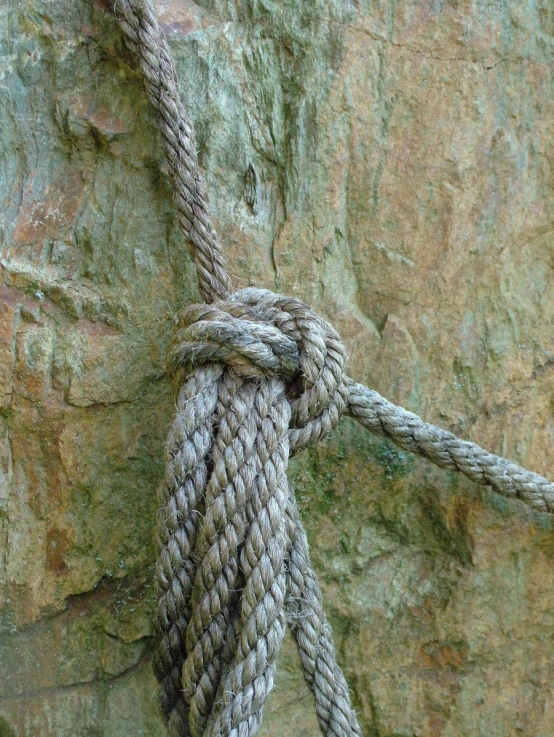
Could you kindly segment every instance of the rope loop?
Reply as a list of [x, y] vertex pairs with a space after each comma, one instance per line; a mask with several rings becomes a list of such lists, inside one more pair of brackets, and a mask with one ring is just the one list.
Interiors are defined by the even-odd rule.
[[246, 377], [278, 377], [284, 381], [291, 410], [289, 437], [291, 454], [322, 439], [337, 425], [347, 406], [348, 391], [344, 369], [346, 352], [340, 337], [333, 327], [314, 312], [301, 300], [281, 295], [266, 289], [247, 288], [231, 294], [229, 298], [210, 305], [193, 305], [185, 308], [177, 318], [177, 330], [169, 361], [181, 373], [189, 373], [197, 367], [211, 363], [222, 363], [239, 375]]
[[307, 541], [286, 472], [290, 454], [325, 436], [339, 421], [347, 405], [348, 393], [344, 347], [336, 331], [303, 302], [262, 289], [246, 288], [209, 305], [193, 305], [183, 310], [176, 320], [176, 334], [169, 358], [180, 384], [175, 421], [168, 440], [166, 477], [160, 489], [161, 512], [158, 530], [160, 553], [155, 579], [159, 601], [155, 630], [158, 646], [153, 663], [161, 687], [161, 705], [171, 737], [255, 737], [261, 723], [265, 700], [272, 689], [277, 657], [282, 644], [286, 620], [296, 642], [306, 682], [314, 694], [319, 724], [326, 737], [360, 737], [360, 729], [343, 673], [337, 663], [331, 630], [323, 611], [321, 593], [309, 557]]

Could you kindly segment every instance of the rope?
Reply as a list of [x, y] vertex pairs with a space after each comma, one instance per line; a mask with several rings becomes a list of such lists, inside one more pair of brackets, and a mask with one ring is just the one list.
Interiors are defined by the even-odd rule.
[[[263, 289], [248, 288], [212, 305], [193, 305], [180, 314], [170, 358], [174, 370], [185, 377], [168, 446], [169, 460], [163, 492], [161, 548], [157, 577], [160, 600], [156, 628], [158, 644], [154, 670], [162, 686], [162, 705], [172, 735], [254, 735], [261, 722], [263, 705], [272, 688], [276, 658], [282, 642], [286, 617], [297, 644], [305, 678], [314, 695], [319, 722], [324, 735], [353, 737], [361, 734], [342, 671], [337, 665], [331, 630], [325, 617], [317, 578], [310, 562], [307, 541], [286, 475], [289, 455], [324, 437], [339, 421], [346, 408], [348, 393], [344, 372], [345, 350], [336, 331], [301, 302]], [[207, 472], [206, 456], [210, 453], [211, 473]]]
[[527, 470], [503, 458], [488, 452], [472, 442], [459, 439], [454, 434], [425, 422], [415, 414], [393, 404], [375, 392], [350, 380], [348, 384], [349, 390], [349, 414], [372, 432], [386, 436], [397, 445], [431, 461], [439, 467], [460, 472], [476, 483], [490, 486], [501, 495], [521, 500], [538, 511], [554, 513], [554, 484], [538, 474]]
[[150, 0], [114, 0], [114, 11], [143, 72], [147, 94], [158, 116], [184, 236], [191, 243], [202, 296], [208, 304], [190, 306], [178, 316], [170, 362], [180, 381], [176, 415], [168, 438], [166, 474], [160, 489], [156, 583], [159, 600], [155, 623], [156, 649], [153, 668], [159, 682], [161, 707], [171, 737], [254, 737], [260, 727], [265, 701], [273, 686], [276, 663], [287, 621], [297, 646], [305, 679], [313, 694], [321, 732], [330, 737], [359, 737], [361, 733], [344, 676], [337, 663], [331, 629], [326, 619], [317, 578], [310, 560], [307, 540], [286, 473], [290, 455], [324, 438], [347, 412], [368, 429], [444, 468], [459, 471], [479, 484], [487, 484], [504, 496], [518, 498], [539, 511], [554, 513], [554, 485], [542, 477], [429, 424], [345, 376], [345, 349], [336, 331], [301, 301], [251, 287], [231, 294], [231, 284], [220, 245], [208, 213], [207, 196], [198, 165], [193, 127], [179, 98], [176, 72]]
[[168, 45], [159, 27], [155, 10], [150, 0], [114, 0], [114, 8], [130, 49], [138, 60], [143, 76], [148, 97], [156, 113], [163, 139], [168, 166], [181, 226], [187, 242], [191, 244], [202, 298], [207, 302], [226, 297], [231, 290], [231, 281], [225, 266], [225, 259], [208, 211], [208, 200], [204, 183], [198, 164], [196, 143], [193, 125], [180, 99], [175, 68]]

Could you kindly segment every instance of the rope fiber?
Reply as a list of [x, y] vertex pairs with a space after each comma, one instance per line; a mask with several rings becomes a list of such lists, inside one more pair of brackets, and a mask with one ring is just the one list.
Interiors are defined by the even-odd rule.
[[114, 0], [114, 12], [144, 75], [145, 88], [160, 125], [182, 230], [191, 247], [204, 304], [187, 307], [179, 317], [170, 362], [181, 381], [174, 421], [167, 442], [167, 468], [159, 491], [160, 509], [157, 534], [160, 553], [155, 573], [158, 601], [155, 625], [156, 649], [153, 668], [160, 685], [160, 703], [171, 737], [254, 737], [260, 727], [265, 700], [272, 689], [277, 658], [287, 623], [296, 643], [305, 679], [313, 694], [321, 732], [330, 737], [358, 737], [361, 733], [344, 675], [337, 663], [331, 628], [325, 617], [319, 585], [310, 559], [307, 540], [286, 471], [290, 455], [324, 438], [347, 413], [370, 430], [446, 469], [455, 470], [505, 496], [517, 498], [541, 512], [554, 512], [554, 485], [542, 477], [429, 424], [345, 376], [345, 350], [337, 331], [301, 301], [252, 287], [233, 293], [224, 255], [210, 217], [205, 185], [199, 168], [193, 127], [179, 96], [175, 67], [151, 0]]

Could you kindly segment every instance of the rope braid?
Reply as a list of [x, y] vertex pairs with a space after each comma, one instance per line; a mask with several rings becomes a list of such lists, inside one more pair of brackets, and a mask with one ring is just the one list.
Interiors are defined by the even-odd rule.
[[328, 737], [362, 737], [344, 676], [338, 665], [331, 630], [324, 613], [320, 588], [309, 555], [307, 539], [286, 473], [290, 455], [326, 437], [346, 412], [370, 430], [444, 468], [459, 471], [479, 484], [487, 484], [504, 496], [517, 498], [541, 512], [554, 512], [554, 485], [542, 477], [429, 424], [345, 376], [345, 349], [337, 332], [303, 302], [254, 287], [233, 293], [222, 250], [210, 217], [206, 190], [198, 163], [193, 126], [180, 99], [175, 68], [151, 0], [114, 0], [114, 12], [142, 71], [146, 90], [160, 125], [182, 231], [191, 246], [204, 304], [188, 307], [178, 316], [170, 363], [181, 380], [175, 418], [166, 444], [167, 468], [159, 493], [158, 543], [160, 552], [155, 573], [158, 603], [154, 629], [156, 640], [154, 671], [160, 685], [160, 703], [171, 737], [254, 737], [261, 724], [265, 700], [272, 689], [276, 663], [287, 621], [297, 646], [305, 679], [313, 694], [321, 732]]

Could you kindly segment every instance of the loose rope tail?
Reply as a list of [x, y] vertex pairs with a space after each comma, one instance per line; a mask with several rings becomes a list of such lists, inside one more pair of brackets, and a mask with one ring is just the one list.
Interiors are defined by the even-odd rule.
[[256, 288], [233, 293], [222, 250], [209, 215], [207, 196], [198, 163], [193, 126], [180, 99], [175, 68], [151, 0], [114, 0], [114, 11], [143, 72], [147, 94], [158, 117], [183, 234], [192, 245], [201, 295], [207, 304], [188, 307], [178, 318], [170, 360], [181, 381], [173, 425], [166, 445], [167, 469], [160, 491], [156, 585], [159, 600], [155, 623], [156, 648], [153, 666], [161, 688], [160, 703], [171, 737], [254, 737], [261, 723], [265, 701], [273, 686], [276, 663], [287, 622], [297, 646], [305, 679], [313, 694], [321, 732], [328, 737], [362, 737], [344, 676], [338, 665], [330, 626], [324, 613], [319, 585], [309, 555], [307, 539], [287, 476], [288, 456], [324, 438], [338, 423], [345, 411], [368, 429], [444, 468], [460, 471], [477, 483], [487, 484], [504, 496], [518, 498], [539, 511], [554, 513], [554, 485], [545, 479], [432, 425], [345, 376], [345, 349], [336, 331], [301, 301]]

